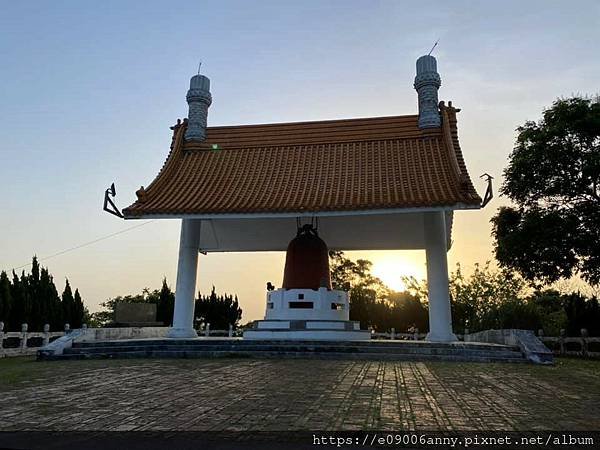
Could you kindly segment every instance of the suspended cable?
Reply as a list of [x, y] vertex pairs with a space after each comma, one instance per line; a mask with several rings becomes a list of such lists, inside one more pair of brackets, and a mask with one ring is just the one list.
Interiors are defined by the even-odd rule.
[[[148, 224], [156, 221], [158, 219], [153, 219], [124, 229], [81, 244], [58, 252], [43, 258], [38, 258], [38, 261], [45, 261], [70, 252], [96, 243], [110, 238], [127, 232], [137, 228], [139, 228]], [[28, 263], [21, 266], [11, 269], [14, 271], [24, 268], [31, 265], [31, 263]]]

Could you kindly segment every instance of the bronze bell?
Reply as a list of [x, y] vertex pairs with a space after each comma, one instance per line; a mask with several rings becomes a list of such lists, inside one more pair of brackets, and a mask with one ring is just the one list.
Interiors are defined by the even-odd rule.
[[287, 248], [283, 284], [283, 289], [312, 289], [316, 290], [320, 287], [325, 287], [331, 291], [331, 282], [329, 268], [329, 258], [327, 245], [318, 235], [317, 230], [309, 224], [307, 224], [298, 229], [297, 235], [289, 244]]

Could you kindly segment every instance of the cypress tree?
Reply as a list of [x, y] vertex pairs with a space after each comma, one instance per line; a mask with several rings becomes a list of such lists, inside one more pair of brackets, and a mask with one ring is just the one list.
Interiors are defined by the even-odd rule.
[[52, 277], [47, 268], [42, 268], [41, 271], [37, 302], [39, 305], [39, 314], [32, 317], [32, 322], [36, 323], [35, 329], [41, 329], [45, 323], [50, 325], [51, 329], [58, 330], [62, 329], [64, 322], [64, 317], [60, 298]]
[[85, 318], [85, 308], [78, 289], [77, 288], [74, 295], [73, 310], [72, 322], [74, 328], [81, 328]]
[[10, 281], [5, 271], [0, 272], [0, 321], [4, 322], [6, 328], [7, 330], [9, 325], [12, 307], [12, 303], [11, 288]]
[[25, 296], [27, 307], [24, 319], [24, 323], [28, 323], [29, 331], [35, 331], [40, 329], [42, 325], [41, 323], [42, 319], [46, 314], [47, 306], [42, 291], [42, 284], [48, 282], [46, 278], [42, 281], [41, 277], [47, 275], [42, 268], [40, 271], [40, 266], [36, 256], [33, 256], [31, 273], [27, 276], [23, 271], [22, 278], [26, 280], [23, 284], [25, 287]]
[[68, 279], [61, 300], [52, 276], [47, 268], [41, 267], [35, 255], [32, 260], [32, 266], [31, 273], [27, 274], [23, 270], [20, 276], [13, 270], [11, 282], [6, 272], [0, 272], [0, 321], [4, 322], [6, 331], [20, 331], [22, 323], [27, 323], [30, 331], [42, 331], [44, 324], [49, 324], [52, 330], [62, 330], [65, 322], [69, 321], [72, 327], [80, 327], [83, 322], [86, 312], [80, 294], [76, 289], [74, 297]]
[[171, 290], [167, 283], [166, 276], [163, 280], [161, 289], [158, 296], [157, 307], [157, 311], [156, 320], [165, 324], [166, 325], [171, 325], [173, 316], [174, 308], [175, 294]]
[[71, 288], [68, 279], [66, 279], [65, 287], [61, 297], [63, 321], [68, 323], [75, 328], [73, 322], [75, 318], [75, 302]]
[[214, 285], [209, 296], [203, 298], [199, 293], [199, 297], [196, 301], [195, 316], [196, 320], [202, 321], [204, 323], [210, 323], [212, 329], [228, 329], [230, 323], [235, 327], [241, 318], [242, 312], [236, 296], [234, 301], [233, 295], [217, 295]]

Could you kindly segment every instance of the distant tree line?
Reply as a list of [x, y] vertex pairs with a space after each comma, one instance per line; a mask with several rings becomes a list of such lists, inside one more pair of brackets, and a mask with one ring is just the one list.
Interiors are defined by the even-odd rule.
[[464, 275], [460, 266], [450, 276], [450, 288], [455, 329], [461, 332], [465, 328], [474, 331], [490, 329], [515, 328], [537, 330], [542, 329], [546, 335], [558, 336], [562, 328], [570, 336], [578, 336], [582, 328], [586, 328], [591, 335], [600, 337], [600, 306], [597, 296], [587, 296], [579, 292], [562, 293], [555, 289], [532, 284], [517, 274], [506, 269], [493, 270], [488, 263], [483, 266], [476, 264], [473, 272], [468, 278]]
[[330, 251], [330, 269], [333, 288], [349, 292], [350, 308], [350, 320], [360, 321], [362, 327], [370, 327], [379, 332], [385, 332], [393, 328], [398, 332], [405, 332], [412, 327], [425, 332], [428, 328], [428, 312], [427, 303], [419, 291], [395, 292], [391, 290], [378, 278], [371, 274], [372, 263], [366, 259], [350, 260], [342, 251]]
[[[466, 277], [460, 265], [450, 275], [449, 284], [454, 331], [461, 334], [466, 329], [473, 332], [489, 329], [514, 328], [537, 330], [542, 329], [546, 335], [558, 335], [563, 328], [569, 336], [579, 335], [581, 329], [585, 327], [592, 336], [600, 336], [600, 305], [597, 297], [585, 295], [579, 292], [562, 293], [554, 289], [535, 289], [521, 276], [505, 269], [493, 270], [488, 263], [482, 266], [476, 264], [472, 274]], [[406, 292], [395, 292], [386, 287], [382, 281], [371, 274], [371, 262], [367, 260], [351, 261], [341, 252], [330, 252], [332, 283], [334, 288], [348, 291], [350, 295], [350, 319], [360, 321], [363, 327], [370, 327], [379, 332], [389, 332], [393, 327], [398, 332], [407, 332], [410, 327], [418, 328], [420, 332], [428, 332], [428, 310], [427, 283], [413, 278], [404, 278], [407, 288]]]
[[67, 278], [66, 282], [62, 295], [59, 295], [53, 277], [45, 267], [41, 267], [35, 255], [32, 260], [31, 273], [27, 274], [23, 271], [19, 277], [13, 270], [12, 280], [5, 271], [0, 272], [0, 321], [4, 322], [5, 331], [20, 331], [22, 323], [27, 323], [30, 331], [42, 331], [44, 324], [49, 324], [52, 331], [59, 331], [63, 329], [65, 323], [69, 323], [71, 328], [80, 328], [86, 319], [87, 311], [77, 288], [74, 293]]
[[151, 303], [157, 305], [156, 321], [165, 323], [167, 325], [171, 324], [173, 315], [175, 294], [168, 285], [166, 278], [163, 278], [161, 289], [156, 289], [151, 291], [147, 288], [144, 288], [141, 293], [132, 295], [119, 296], [111, 298], [99, 305], [105, 309], [91, 314], [90, 325], [96, 327], [102, 327], [107, 326], [115, 322], [115, 311], [117, 303]]
[[240, 308], [237, 296], [230, 295], [226, 294], [222, 295], [217, 295], [214, 285], [209, 296], [203, 296], [199, 295], [195, 303], [195, 322], [205, 324], [209, 323], [212, 329], [218, 329], [223, 330], [228, 328], [231, 323], [235, 329], [242, 317], [242, 309]]
[[[157, 305], [157, 313], [156, 320], [167, 326], [172, 326], [175, 298], [175, 294], [168, 285], [166, 278], [163, 278], [161, 289], [151, 290], [146, 288], [139, 294], [113, 297], [100, 305], [105, 309], [92, 315], [91, 322], [93, 326], [108, 326], [114, 322], [116, 303], [120, 302], [133, 303], [153, 303]], [[228, 329], [230, 323], [235, 329], [241, 319], [242, 313], [237, 296], [225, 294], [217, 295], [214, 285], [211, 292], [208, 296], [202, 296], [199, 292], [195, 304], [195, 326], [210, 323], [211, 329]]]

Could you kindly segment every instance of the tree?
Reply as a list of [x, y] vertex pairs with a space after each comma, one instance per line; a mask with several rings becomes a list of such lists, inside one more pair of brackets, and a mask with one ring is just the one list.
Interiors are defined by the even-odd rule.
[[61, 298], [63, 317], [64, 321], [70, 324], [74, 328], [76, 328], [73, 322], [75, 310], [75, 302], [71, 288], [68, 279], [66, 279], [65, 289], [62, 294]]
[[587, 298], [579, 293], [572, 293], [563, 296], [563, 306], [568, 319], [566, 329], [567, 335], [572, 336], [579, 336], [582, 328], [586, 328], [591, 336], [600, 336], [600, 303], [596, 297]]
[[495, 243], [495, 256], [501, 266], [515, 270], [528, 280], [540, 282], [553, 282], [561, 278], [568, 278], [577, 272], [591, 284], [600, 284], [600, 100], [578, 97], [556, 100], [551, 107], [543, 112], [543, 117], [538, 123], [529, 121], [519, 128], [517, 140], [504, 173], [505, 180], [500, 191], [515, 203], [515, 207], [502, 207], [492, 220]]
[[383, 324], [377, 322], [376, 316], [382, 317], [381, 309], [387, 307], [379, 304], [390, 292], [381, 280], [371, 274], [372, 261], [362, 259], [353, 261], [346, 257], [343, 251], [329, 251], [329, 257], [332, 288], [348, 292], [350, 307], [350, 320], [359, 321], [362, 327], [373, 327], [378, 330], [383, 330]]
[[372, 262], [364, 259], [360, 259], [353, 261], [346, 257], [343, 251], [329, 251], [331, 281], [333, 289], [339, 289], [347, 292], [357, 288], [374, 290], [380, 296], [387, 294], [388, 289], [380, 279], [371, 274]]
[[227, 329], [231, 324], [235, 329], [242, 317], [242, 310], [239, 306], [238, 298], [227, 294], [218, 297], [215, 288], [213, 285], [210, 296], [202, 296], [199, 292], [199, 296], [195, 303], [195, 320], [210, 325], [212, 329]]
[[472, 274], [467, 277], [458, 263], [455, 271], [450, 274], [450, 292], [454, 329], [461, 333], [466, 327], [471, 331], [478, 331], [491, 328], [502, 328], [499, 323], [504, 323], [503, 313], [511, 313], [519, 309], [516, 305], [526, 293], [526, 285], [522, 278], [514, 275], [508, 270], [495, 271], [491, 269], [489, 262], [482, 266], [476, 263]]
[[0, 321], [4, 322], [5, 325], [8, 329], [8, 325], [9, 318], [11, 314], [13, 303], [11, 292], [11, 288], [10, 281], [5, 271], [1, 271], [0, 274]]
[[371, 274], [372, 262], [364, 259], [353, 261], [347, 258], [342, 251], [331, 251], [329, 255], [333, 288], [349, 292], [350, 310], [350, 320], [359, 321], [363, 328], [370, 327], [379, 332], [385, 332], [393, 328], [400, 332], [406, 332], [408, 328], [413, 326], [424, 332], [428, 330], [428, 314], [426, 290], [415, 280], [411, 280], [411, 290], [406, 292], [395, 292], [390, 289], [377, 277]]
[[20, 278], [15, 271], [12, 272], [13, 278], [11, 286], [11, 297], [13, 300], [13, 306], [11, 310], [11, 314], [8, 319], [8, 330], [17, 331], [21, 331], [21, 324], [27, 322], [27, 318], [30, 314], [27, 286], [27, 280], [23, 271]]
[[115, 321], [115, 311], [117, 303], [156, 303], [156, 298], [150, 297], [150, 291], [146, 288], [144, 288], [141, 294], [121, 296], [107, 299], [107, 300], [99, 305], [105, 309], [92, 314], [92, 320], [94, 324], [101, 327], [106, 326]]
[[161, 289], [158, 294], [157, 309], [157, 315], [156, 320], [170, 326], [172, 324], [174, 308], [175, 294], [171, 290], [167, 283], [166, 277], [164, 276]]
[[86, 319], [89, 315], [84, 305], [78, 289], [75, 289], [74, 300], [73, 314], [71, 318], [73, 328], [81, 328], [82, 324], [84, 323]]
[[387, 331], [393, 328], [398, 332], [407, 332], [411, 327], [416, 328], [421, 332], [427, 332], [429, 327], [428, 324], [428, 310], [426, 302], [424, 303], [420, 297], [408, 292], [390, 292], [387, 298], [378, 301], [375, 306], [375, 314], [373, 327], [377, 330]]
[[4, 321], [7, 331], [20, 331], [22, 324], [27, 323], [30, 331], [42, 331], [44, 324], [49, 324], [51, 330], [62, 330], [65, 322], [69, 322], [73, 328], [79, 328], [83, 322], [86, 311], [80, 295], [77, 289], [73, 298], [70, 284], [67, 279], [64, 293], [59, 297], [53, 277], [47, 268], [40, 266], [36, 256], [32, 257], [31, 271], [28, 275], [23, 270], [20, 277], [13, 271], [11, 281], [5, 272], [0, 272], [0, 321]]
[[52, 277], [47, 268], [41, 268], [39, 281], [32, 285], [37, 286], [32, 292], [32, 302], [37, 312], [33, 314], [29, 321], [33, 329], [41, 329], [44, 324], [49, 324], [52, 330], [59, 330], [63, 329], [65, 318], [60, 298]]
[[541, 313], [542, 321], [542, 328], [544, 333], [548, 336], [559, 336], [561, 329], [565, 329], [568, 323], [568, 319], [565, 308], [565, 300], [570, 294], [565, 295], [554, 289], [536, 290], [527, 300], [535, 305]]

